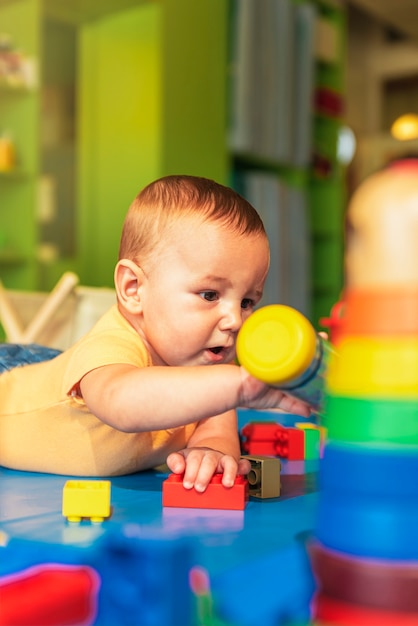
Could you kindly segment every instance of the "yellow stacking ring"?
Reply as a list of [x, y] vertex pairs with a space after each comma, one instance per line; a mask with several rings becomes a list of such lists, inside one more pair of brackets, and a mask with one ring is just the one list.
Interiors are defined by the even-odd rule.
[[418, 397], [418, 337], [396, 336], [366, 337], [351, 336], [342, 340], [338, 346], [338, 355], [332, 356], [329, 363], [326, 381], [327, 389], [334, 395], [362, 396], [411, 398]]

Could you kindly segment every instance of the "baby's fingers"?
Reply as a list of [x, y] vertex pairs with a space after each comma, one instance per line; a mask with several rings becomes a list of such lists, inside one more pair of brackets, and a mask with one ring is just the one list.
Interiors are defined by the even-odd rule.
[[241, 458], [239, 461], [237, 474], [246, 476], [251, 470], [251, 463], [247, 459]]
[[250, 463], [247, 461], [243, 461], [242, 466], [243, 471], [239, 471], [239, 466], [236, 461], [232, 456], [226, 455], [221, 458], [220, 463], [221, 467], [223, 470], [222, 484], [226, 487], [229, 488], [233, 486], [238, 472], [241, 474], [249, 473], [247, 471], [246, 462], [250, 467]]
[[197, 491], [202, 492], [205, 490], [217, 469], [218, 465], [218, 454], [214, 451], [209, 450], [203, 453], [202, 450], [196, 449], [189, 452], [186, 463], [186, 468], [183, 481], [183, 484], [186, 489], [190, 489], [194, 487]]
[[309, 417], [311, 414], [311, 409], [306, 403], [291, 396], [283, 395], [283, 397], [280, 401], [279, 408], [287, 412], [305, 417]]
[[186, 465], [186, 461], [183, 455], [179, 452], [175, 452], [170, 454], [167, 458], [166, 462], [168, 467], [172, 472], [176, 474], [180, 474], [184, 472]]

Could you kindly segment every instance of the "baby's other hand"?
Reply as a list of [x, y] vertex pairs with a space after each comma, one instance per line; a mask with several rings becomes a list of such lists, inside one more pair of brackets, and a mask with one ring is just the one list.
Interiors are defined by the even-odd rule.
[[183, 486], [187, 489], [195, 488], [199, 492], [204, 492], [215, 473], [223, 473], [222, 482], [224, 486], [229, 488], [233, 486], [237, 474], [243, 475], [248, 474], [251, 468], [250, 462], [245, 459], [236, 460], [233, 456], [227, 455], [219, 451], [209, 448], [204, 448], [197, 447], [193, 448], [187, 448], [171, 454], [167, 457], [167, 464], [169, 468], [173, 473], [180, 474], [184, 473]]

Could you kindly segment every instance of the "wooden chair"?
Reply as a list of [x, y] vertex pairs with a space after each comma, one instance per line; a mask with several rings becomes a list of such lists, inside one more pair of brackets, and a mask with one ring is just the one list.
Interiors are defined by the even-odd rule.
[[116, 301], [116, 295], [114, 290], [110, 288], [104, 288], [81, 286], [77, 275], [71, 272], [65, 272], [50, 294], [43, 292], [29, 292], [5, 289], [0, 280], [0, 321], [5, 333], [5, 341], [9, 343], [19, 343], [24, 344], [35, 343], [45, 346], [62, 350], [71, 346], [92, 327], [95, 323]]

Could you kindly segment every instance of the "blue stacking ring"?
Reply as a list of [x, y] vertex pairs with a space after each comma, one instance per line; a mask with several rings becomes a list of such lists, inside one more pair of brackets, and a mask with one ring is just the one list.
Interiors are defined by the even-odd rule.
[[316, 530], [316, 537], [329, 548], [357, 556], [386, 559], [418, 560], [418, 454], [416, 448], [409, 449], [404, 446], [382, 449], [374, 449], [370, 447], [329, 443], [325, 446], [324, 457], [321, 462], [319, 479], [320, 489]]
[[328, 442], [324, 448], [324, 453], [320, 468], [320, 485], [322, 489], [331, 489], [345, 492], [349, 491], [355, 494], [374, 495], [379, 493], [390, 499], [399, 495], [418, 497], [418, 446], [394, 445], [372, 447], [372, 446]]

